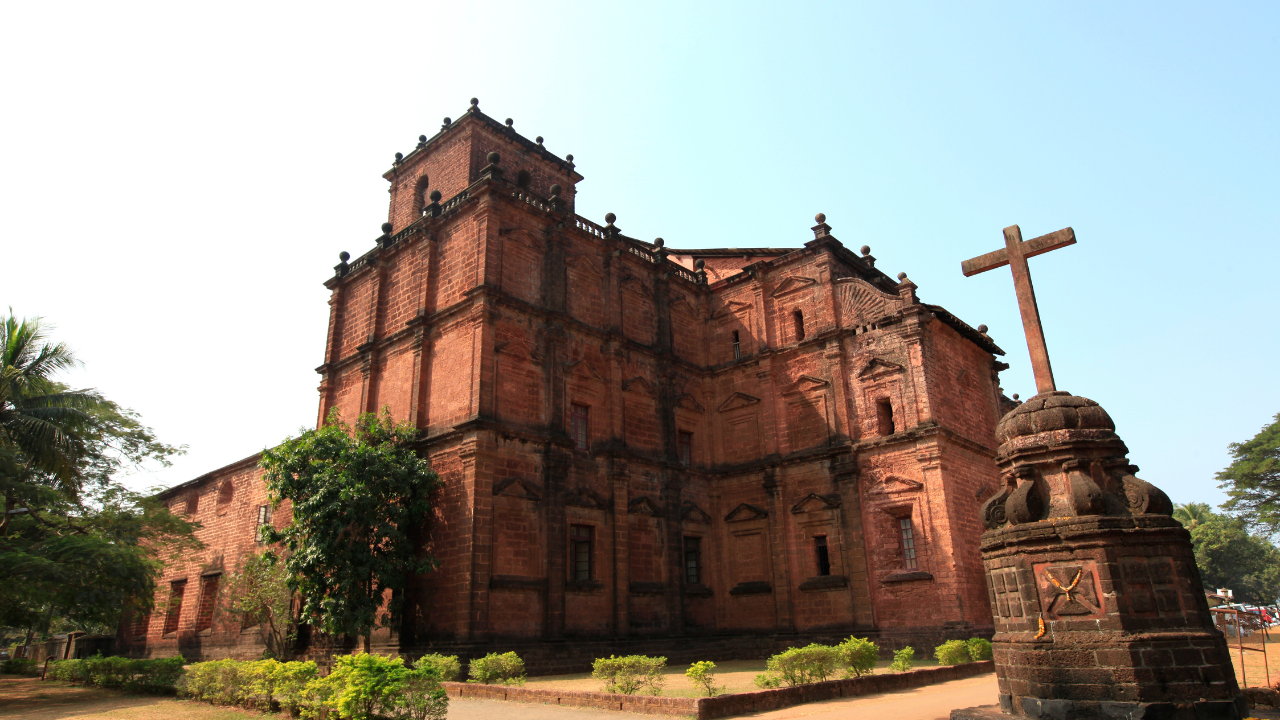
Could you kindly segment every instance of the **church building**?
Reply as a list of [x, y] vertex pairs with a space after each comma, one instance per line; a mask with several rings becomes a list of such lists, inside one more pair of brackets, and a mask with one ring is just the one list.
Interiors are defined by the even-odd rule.
[[[978, 548], [980, 503], [997, 489], [994, 426], [1011, 403], [999, 390], [1000, 350], [984, 331], [919, 298], [910, 278], [882, 273], [867, 246], [854, 253], [837, 240], [823, 215], [794, 238], [755, 238], [742, 248], [679, 249], [626, 236], [611, 213], [599, 224], [574, 213], [580, 176], [570, 154], [562, 158], [481, 112], [475, 99], [468, 111], [401, 156], [383, 177], [390, 183], [390, 215], [373, 247], [354, 259], [344, 252], [330, 279], [330, 317], [320, 373], [318, 420], [337, 407], [345, 420], [384, 408], [422, 430], [418, 448], [444, 481], [429, 528], [429, 551], [441, 564], [415, 582], [405, 629], [375, 633], [374, 646], [406, 653], [520, 651], [534, 671], [580, 666], [610, 652], [665, 654], [674, 661], [758, 656], [797, 644], [864, 634], [890, 647], [914, 643], [920, 656], [944, 638], [990, 634], [993, 622]], [[247, 553], [261, 551], [260, 525], [288, 523], [289, 507], [269, 507], [256, 455], [165, 491], [164, 501], [202, 523], [203, 553], [166, 567], [151, 614], [123, 624], [117, 646], [136, 656], [257, 657], [264, 646], [256, 627], [228, 609], [222, 579]]]

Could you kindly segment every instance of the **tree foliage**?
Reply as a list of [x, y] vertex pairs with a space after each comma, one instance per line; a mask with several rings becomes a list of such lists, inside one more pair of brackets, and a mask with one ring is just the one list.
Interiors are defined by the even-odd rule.
[[1229, 498], [1222, 508], [1272, 536], [1280, 531], [1280, 414], [1277, 414], [1270, 425], [1264, 428], [1252, 439], [1243, 443], [1234, 443], [1228, 446], [1234, 462], [1216, 475], [1220, 487], [1226, 489]]
[[402, 618], [405, 592], [413, 576], [431, 570], [436, 562], [421, 550], [422, 527], [431, 510], [431, 494], [441, 483], [428, 464], [409, 447], [417, 432], [411, 424], [395, 424], [388, 413], [361, 415], [353, 428], [342, 422], [335, 408], [321, 428], [308, 431], [263, 453], [262, 466], [271, 500], [276, 505], [285, 500], [292, 502], [292, 522], [281, 531], [266, 530], [268, 542], [283, 542], [291, 586], [302, 597], [302, 614], [329, 635], [367, 635], [375, 627], [396, 627]]
[[1209, 504], [1193, 502], [1174, 506], [1173, 518], [1178, 521], [1189, 531], [1213, 518], [1215, 514]]
[[226, 591], [230, 601], [230, 608], [244, 617], [246, 626], [257, 625], [270, 657], [285, 658], [290, 654], [289, 644], [294, 634], [291, 620], [292, 594], [289, 587], [289, 575], [284, 563], [280, 561], [274, 553], [269, 551], [244, 557], [239, 567], [230, 574]]
[[66, 344], [50, 342], [39, 319], [18, 319], [10, 313], [0, 324], [0, 491], [4, 498], [4, 513], [0, 518], [0, 626], [27, 628], [27, 636], [59, 626], [90, 630], [112, 630], [125, 610], [149, 611], [157, 577], [165, 558], [197, 548], [193, 524], [172, 514], [148, 495], [127, 490], [117, 478], [149, 461], [163, 465], [182, 450], [160, 443], [133, 411], [120, 406], [92, 390], [72, 390], [55, 379], [56, 374], [80, 365]]
[[1211, 518], [1191, 529], [1191, 539], [1200, 573], [1206, 590], [1229, 587], [1237, 599], [1247, 602], [1272, 604], [1280, 597], [1280, 551], [1263, 536], [1249, 534], [1245, 520], [1214, 513]]

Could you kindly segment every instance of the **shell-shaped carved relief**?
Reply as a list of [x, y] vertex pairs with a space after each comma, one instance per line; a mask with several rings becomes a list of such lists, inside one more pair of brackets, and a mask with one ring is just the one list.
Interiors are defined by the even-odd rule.
[[855, 278], [841, 278], [836, 280], [837, 294], [841, 311], [841, 324], [845, 327], [865, 325], [900, 309], [901, 302], [898, 296], [882, 292], [865, 281]]

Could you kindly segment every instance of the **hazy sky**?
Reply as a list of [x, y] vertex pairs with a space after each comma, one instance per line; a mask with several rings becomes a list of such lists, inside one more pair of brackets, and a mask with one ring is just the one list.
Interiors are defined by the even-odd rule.
[[314, 424], [328, 308], [323, 286], [341, 250], [364, 253], [387, 217], [387, 183], [380, 177], [392, 160], [478, 97], [482, 111], [574, 158], [582, 175], [577, 210], [598, 222], [611, 211], [625, 233], [679, 247], [800, 246], [820, 210], [846, 247], [869, 245], [886, 273], [908, 272], [925, 302], [941, 304], [971, 324], [986, 323], [1013, 367], [1001, 376], [1006, 393], [1035, 394], [1009, 271], [963, 278], [959, 261], [1001, 247], [1003, 226], [1019, 223], [1026, 238], [1072, 225], [1079, 244], [1030, 260], [1059, 388], [1097, 400], [1110, 412], [1142, 473], [1178, 502], [1222, 500], [1212, 475], [1228, 463], [1227, 443], [1250, 438], [1280, 410], [1275, 310], [1280, 292], [1277, 196], [1280, 5], [1140, 3], [502, 3], [442, 3], [8, 3], [1, 12], [0, 303], [48, 320], [86, 363], [73, 379], [136, 409], [169, 442], [190, 447], [171, 469], [134, 477], [135, 485], [176, 484], [246, 456]]

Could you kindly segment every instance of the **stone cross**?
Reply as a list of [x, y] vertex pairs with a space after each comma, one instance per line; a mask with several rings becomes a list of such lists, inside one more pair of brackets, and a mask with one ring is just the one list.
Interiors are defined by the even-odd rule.
[[1011, 267], [1021, 316], [1027, 340], [1038, 393], [1052, 392], [1056, 389], [1027, 262], [1028, 258], [1076, 243], [1074, 232], [1070, 227], [1023, 242], [1019, 226], [1015, 225], [1003, 229], [1006, 247], [962, 262], [962, 272], [967, 277], [1007, 265]]

